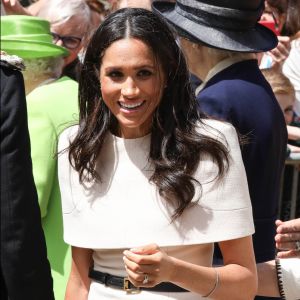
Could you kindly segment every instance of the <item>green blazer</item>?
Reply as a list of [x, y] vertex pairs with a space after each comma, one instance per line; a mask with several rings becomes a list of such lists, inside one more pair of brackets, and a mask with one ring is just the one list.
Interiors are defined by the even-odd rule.
[[46, 239], [48, 258], [50, 262], [54, 283], [55, 300], [63, 300], [67, 281], [71, 265], [71, 254], [70, 248], [63, 240], [63, 229], [61, 203], [57, 172], [57, 143], [59, 135], [65, 128], [78, 122], [78, 83], [67, 77], [63, 77], [55, 81], [37, 88], [27, 95], [28, 123], [31, 143], [31, 151], [33, 167], [33, 173], [38, 195], [42, 219], [42, 223]]

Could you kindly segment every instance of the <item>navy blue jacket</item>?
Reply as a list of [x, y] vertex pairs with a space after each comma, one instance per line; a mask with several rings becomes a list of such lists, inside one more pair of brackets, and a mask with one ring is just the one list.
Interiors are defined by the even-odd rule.
[[246, 136], [248, 140], [248, 144], [241, 146], [242, 154], [247, 176], [253, 209], [255, 229], [256, 231], [253, 237], [254, 249], [257, 262], [263, 262], [274, 258], [275, 252], [275, 244], [274, 240], [275, 232], [275, 222], [278, 211], [280, 180], [284, 165], [287, 139], [286, 124], [281, 110], [270, 86], [259, 69], [256, 60], [247, 60], [235, 64], [223, 70], [208, 81], [205, 87], [197, 96], [200, 109], [209, 115], [232, 123], [240, 134]]

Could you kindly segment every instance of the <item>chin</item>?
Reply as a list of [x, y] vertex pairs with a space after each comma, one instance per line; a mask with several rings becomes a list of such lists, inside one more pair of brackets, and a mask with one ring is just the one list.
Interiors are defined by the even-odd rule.
[[73, 62], [76, 58], [76, 57], [73, 58], [67, 57], [65, 58], [64, 59], [64, 67], [65, 67]]

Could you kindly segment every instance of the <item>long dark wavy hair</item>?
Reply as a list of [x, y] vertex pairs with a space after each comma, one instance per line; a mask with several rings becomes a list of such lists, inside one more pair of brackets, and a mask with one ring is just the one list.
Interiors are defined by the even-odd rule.
[[209, 154], [218, 167], [219, 171], [216, 179], [220, 179], [225, 174], [229, 161], [227, 148], [219, 141], [199, 133], [199, 126], [203, 126], [197, 107], [196, 100], [189, 83], [189, 73], [185, 59], [176, 41], [174, 34], [163, 19], [151, 12], [143, 9], [133, 8], [126, 8], [117, 11], [109, 16], [100, 26], [92, 37], [88, 45], [79, 82], [79, 98], [80, 114], [79, 129], [75, 138], [71, 143], [69, 149], [69, 159], [71, 164], [78, 173], [81, 181], [94, 179], [102, 181], [96, 170], [97, 159], [108, 131], [116, 132], [118, 124], [116, 119], [102, 100], [99, 73], [104, 52], [113, 42], [125, 38], [132, 38], [139, 39], [152, 49], [155, 59], [161, 66], [166, 79], [166, 83], [160, 103], [156, 109], [152, 118], [151, 139], [149, 154], [149, 161], [154, 167], [154, 172], [150, 179], [156, 186], [161, 196], [175, 205], [173, 220], [181, 215], [186, 208], [190, 206], [195, 195], [195, 187], [201, 184], [192, 177], [202, 155]]

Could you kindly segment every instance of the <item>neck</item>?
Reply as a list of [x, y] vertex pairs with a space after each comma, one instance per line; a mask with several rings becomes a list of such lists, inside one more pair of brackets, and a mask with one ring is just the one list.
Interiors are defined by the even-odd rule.
[[203, 63], [202, 64], [198, 64], [196, 65], [192, 68], [190, 68], [191, 72], [195, 75], [200, 79], [203, 81], [206, 77], [208, 73], [213, 66], [213, 65], [207, 62], [203, 61]]
[[192, 73], [196, 75], [197, 77], [203, 81], [206, 77], [209, 71], [218, 63], [222, 60], [221, 58], [217, 58], [209, 54], [208, 49], [207, 47], [198, 45], [197, 49], [194, 53], [195, 58], [191, 61], [190, 65], [190, 69]]
[[208, 74], [210, 70], [222, 61], [231, 57], [233, 61], [237, 60], [241, 60], [256, 59], [256, 54], [254, 53], [237, 53], [231, 56], [229, 52], [224, 51], [220, 50], [213, 51], [209, 48], [204, 46], [198, 46], [199, 48], [197, 52], [195, 53], [198, 53], [193, 64], [192, 63], [193, 67], [189, 70], [194, 74], [203, 81], [204, 81]]

